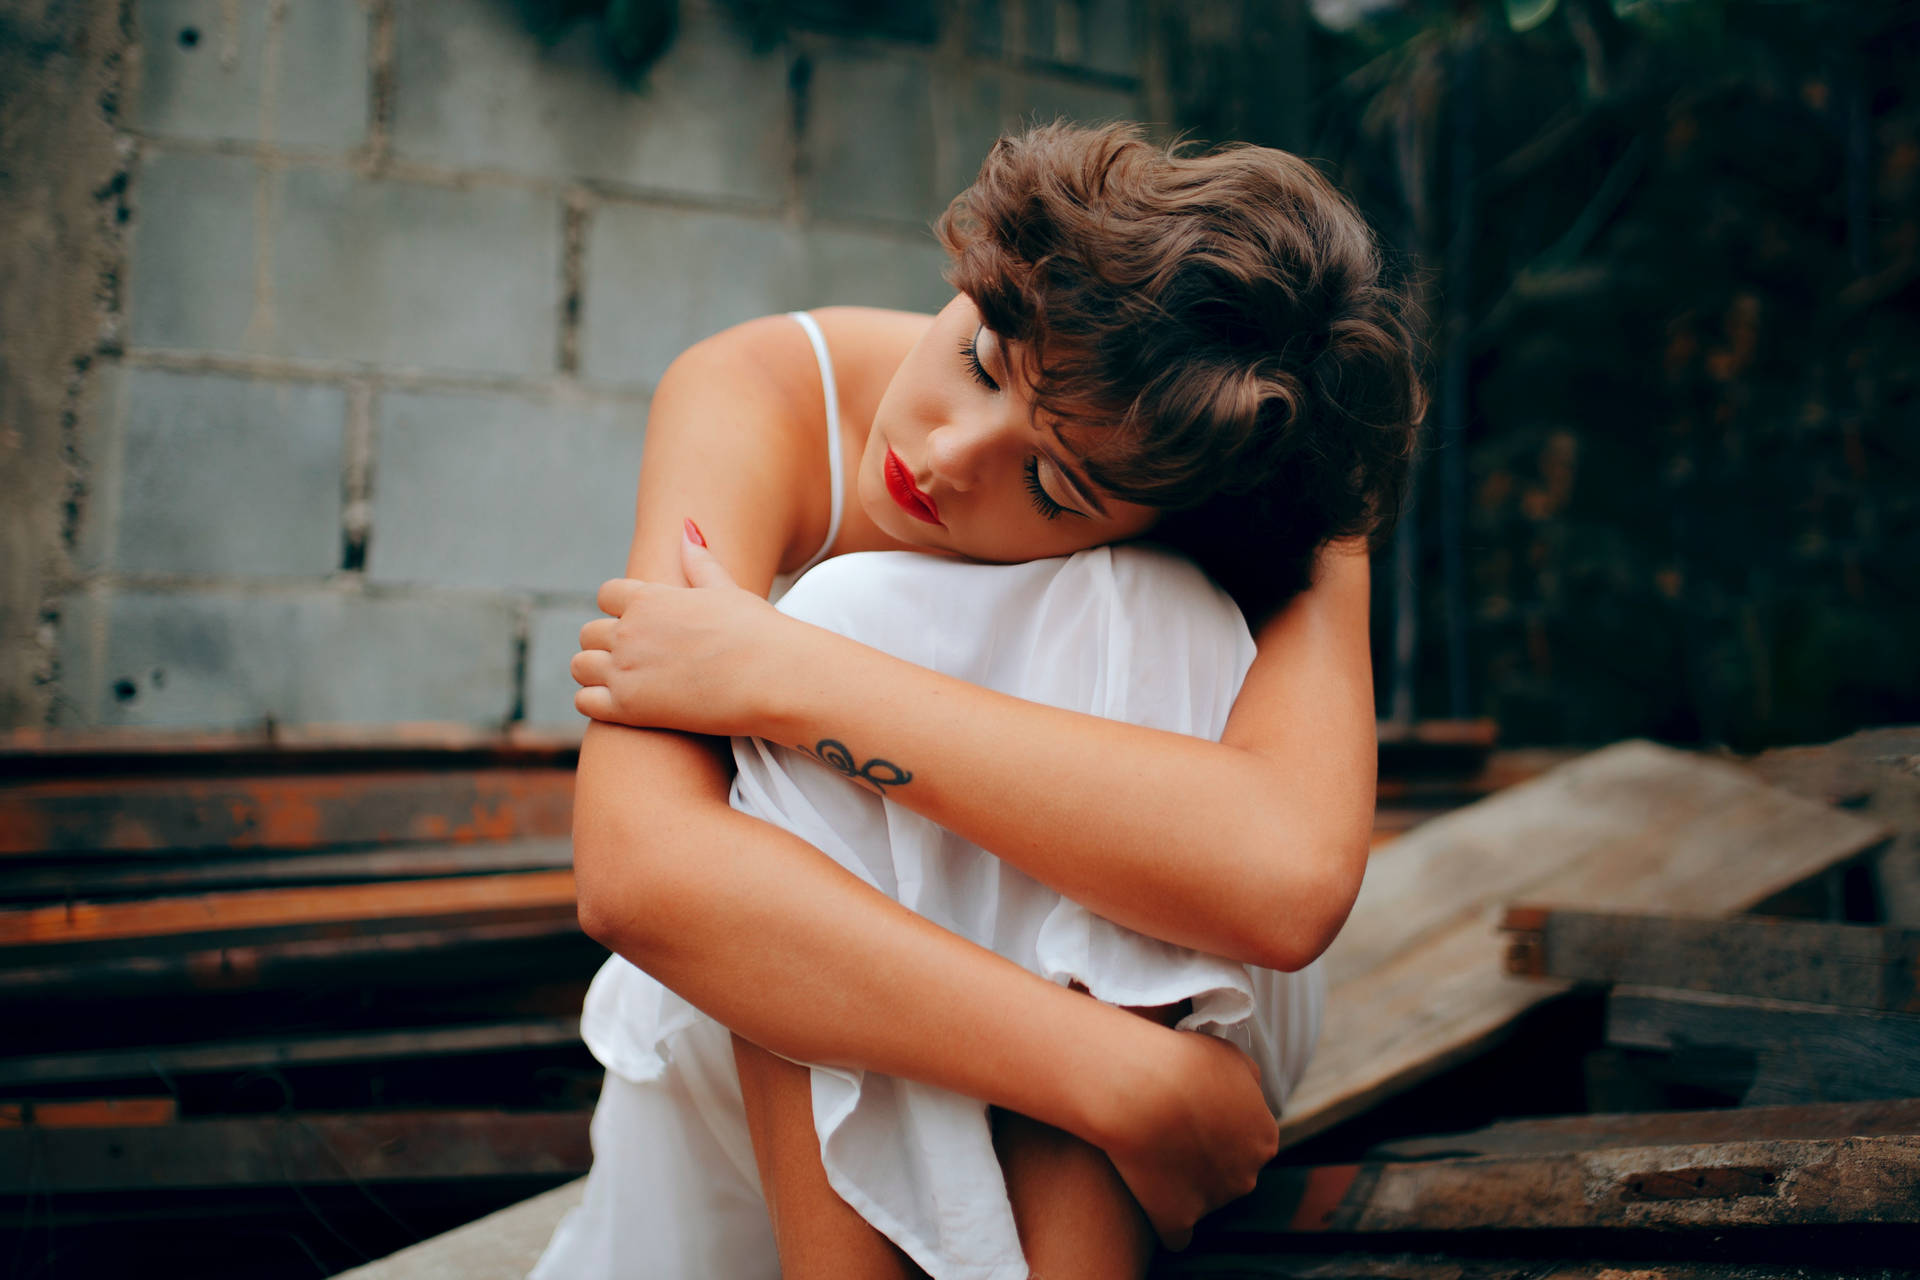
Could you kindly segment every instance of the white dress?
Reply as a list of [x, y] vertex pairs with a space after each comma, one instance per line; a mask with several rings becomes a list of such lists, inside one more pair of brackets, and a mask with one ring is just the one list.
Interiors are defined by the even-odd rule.
[[[814, 567], [778, 602], [781, 610], [921, 665], [1031, 700], [1176, 732], [1218, 739], [1254, 651], [1235, 605], [1186, 561], [1149, 547], [1121, 546], [1020, 565], [979, 565], [900, 552], [845, 555]], [[800, 752], [751, 739], [736, 739], [733, 806], [794, 832], [878, 889], [924, 916], [1060, 984], [1077, 983], [1102, 1000], [1132, 1007], [1194, 1002], [1181, 1026], [1224, 1036], [1251, 1054], [1276, 1114], [1303, 1070], [1318, 1030], [1325, 991], [1318, 965], [1283, 975], [1162, 943], [1107, 922], [898, 803], [848, 783], [842, 773]], [[608, 1073], [592, 1128], [595, 1158], [583, 1203], [563, 1221], [533, 1274], [536, 1280], [778, 1276], [727, 1031], [629, 963], [614, 956], [594, 979], [582, 1016], [582, 1035]], [[814, 1118], [829, 1182], [844, 1199], [937, 1280], [1024, 1280], [1027, 1274], [983, 1104], [930, 1086], [866, 1072], [812, 1068]], [[871, 760], [870, 744], [819, 743], [814, 753], [859, 769]]]

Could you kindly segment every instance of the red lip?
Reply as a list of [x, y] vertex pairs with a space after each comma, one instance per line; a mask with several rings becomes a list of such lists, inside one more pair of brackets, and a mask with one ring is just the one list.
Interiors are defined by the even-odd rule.
[[930, 498], [916, 487], [907, 468], [889, 446], [883, 468], [889, 495], [909, 514], [927, 523], [940, 524], [936, 507]]

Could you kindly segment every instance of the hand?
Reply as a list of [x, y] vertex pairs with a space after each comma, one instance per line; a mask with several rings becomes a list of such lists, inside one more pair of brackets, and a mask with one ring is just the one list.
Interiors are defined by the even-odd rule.
[[570, 662], [570, 672], [581, 688], [574, 697], [576, 709], [595, 720], [721, 736], [755, 733], [767, 705], [772, 665], [794, 623], [759, 596], [736, 585], [714, 554], [689, 536], [682, 541], [682, 560], [688, 588], [624, 579], [609, 580], [600, 586], [596, 603], [610, 617], [587, 623], [580, 632], [581, 649]]
[[1124, 1136], [1102, 1145], [1166, 1247], [1180, 1250], [1190, 1242], [1194, 1224], [1206, 1214], [1253, 1191], [1258, 1173], [1278, 1152], [1278, 1127], [1261, 1093], [1257, 1069], [1246, 1055], [1224, 1040], [1200, 1033], [1179, 1032], [1177, 1053], [1157, 1083], [1132, 1099]]

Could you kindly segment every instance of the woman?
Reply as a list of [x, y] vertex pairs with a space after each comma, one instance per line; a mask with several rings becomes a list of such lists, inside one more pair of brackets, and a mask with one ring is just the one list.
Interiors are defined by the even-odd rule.
[[[1216, 1038], [1180, 1034], [1052, 984], [912, 915], [790, 835], [729, 808], [727, 753], [685, 733], [840, 743], [913, 778], [888, 796], [1112, 920], [1170, 942], [1274, 969], [1299, 969], [1331, 941], [1357, 892], [1370, 827], [1374, 762], [1364, 535], [1392, 512], [1421, 405], [1406, 339], [1365, 227], [1309, 165], [1267, 150], [1174, 160], [1125, 131], [1051, 129], [1002, 143], [942, 225], [961, 295], [936, 318], [854, 310], [819, 313], [831, 366], [816, 365], [803, 334], [785, 317], [740, 326], [687, 352], [664, 377], [651, 408], [629, 579], [607, 584], [601, 605], [621, 622], [583, 634], [578, 705], [598, 722], [582, 746], [575, 837], [583, 923], [591, 933], [742, 1036], [741, 1074], [786, 1273], [846, 1274], [847, 1226], [821, 1197], [810, 1117], [790, 1107], [792, 1060], [853, 1067], [938, 1085], [1038, 1123], [1023, 1141], [1058, 1167], [1118, 1178], [1163, 1238], [1177, 1244], [1201, 1213], [1245, 1191], [1274, 1146], [1274, 1127], [1245, 1058]], [[1191, 555], [1234, 594], [1257, 627], [1258, 651], [1220, 743], [1135, 727], [996, 695], [783, 618], [756, 597], [815, 553], [901, 548], [1021, 562], [1148, 534]], [[836, 515], [819, 435], [833, 419], [861, 499]], [[678, 588], [708, 563], [681, 547], [691, 517], [742, 591]], [[1039, 1234], [1074, 1226], [1038, 1204]], [[838, 382], [822, 405], [821, 368]]]

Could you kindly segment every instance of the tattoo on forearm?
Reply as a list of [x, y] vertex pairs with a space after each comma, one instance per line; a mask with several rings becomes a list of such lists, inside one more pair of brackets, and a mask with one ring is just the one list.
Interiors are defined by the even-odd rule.
[[865, 781], [884, 793], [886, 788], [904, 785], [912, 780], [913, 774], [890, 761], [879, 758], [870, 759], [864, 764], [857, 764], [854, 754], [840, 741], [826, 737], [811, 748], [796, 744], [796, 749], [847, 777]]

